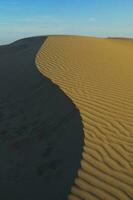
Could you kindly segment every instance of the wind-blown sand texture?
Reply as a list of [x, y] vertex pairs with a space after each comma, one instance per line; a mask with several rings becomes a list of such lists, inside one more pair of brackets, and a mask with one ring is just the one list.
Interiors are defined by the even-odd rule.
[[38, 53], [36, 59], [36, 63], [38, 68], [41, 73], [50, 79], [56, 84], [69, 96], [79, 109], [82, 119], [84, 127], [84, 149], [82, 154], [81, 165], [73, 185], [69, 196], [69, 200], [129, 200], [133, 199], [133, 44], [132, 40], [116, 39], [102, 39], [87, 37], [61, 36], [49, 36], [47, 40]]
[[81, 156], [83, 145], [83, 126], [79, 112], [68, 96], [57, 86], [39, 72], [35, 64], [35, 56], [39, 49], [46, 39], [46, 37], [33, 37], [19, 40], [9, 45], [0, 46], [0, 199], [3, 200], [54, 200], [65, 200], [70, 191], [73, 182], [80, 164]]

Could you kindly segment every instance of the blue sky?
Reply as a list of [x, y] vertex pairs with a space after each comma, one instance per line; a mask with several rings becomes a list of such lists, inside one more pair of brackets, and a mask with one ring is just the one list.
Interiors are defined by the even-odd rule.
[[63, 34], [86, 35], [102, 37], [110, 36], [123, 37], [133, 37], [133, 0], [0, 0], [0, 44], [8, 43], [17, 39], [32, 36], [38, 35], [57, 34]]

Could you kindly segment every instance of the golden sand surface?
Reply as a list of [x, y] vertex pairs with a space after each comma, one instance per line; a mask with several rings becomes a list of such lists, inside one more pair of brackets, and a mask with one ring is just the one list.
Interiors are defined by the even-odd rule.
[[84, 127], [84, 149], [82, 155], [81, 166], [77, 173], [77, 176], [72, 186], [70, 194], [68, 198], [70, 200], [129, 200], [133, 199], [133, 44], [132, 40], [116, 39], [105, 39], [89, 37], [71, 36], [49, 36], [47, 40], [39, 51], [36, 57], [36, 63], [40, 72], [49, 78], [63, 90], [73, 101], [80, 111]]

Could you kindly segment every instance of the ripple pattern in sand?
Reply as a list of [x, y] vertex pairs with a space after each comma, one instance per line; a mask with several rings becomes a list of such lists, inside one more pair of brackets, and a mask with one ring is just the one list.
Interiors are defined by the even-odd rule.
[[133, 44], [128, 42], [114, 40], [110, 39], [101, 39], [85, 37], [63, 36], [49, 36], [47, 40], [38, 53], [36, 59], [36, 63], [40, 72], [49, 78], [61, 88], [73, 101], [79, 109], [84, 125], [84, 150], [82, 154], [81, 166], [77, 173], [77, 176], [73, 185], [68, 200], [129, 200], [133, 199], [133, 95], [132, 91], [133, 85], [133, 81], [132, 77], [133, 71], [132, 67], [133, 65]]

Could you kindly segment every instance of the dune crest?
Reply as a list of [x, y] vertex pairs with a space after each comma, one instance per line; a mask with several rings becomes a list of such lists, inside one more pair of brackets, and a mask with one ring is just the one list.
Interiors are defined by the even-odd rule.
[[[39, 72], [35, 64], [35, 59], [37, 52], [46, 39], [45, 35], [39, 37], [25, 38], [4, 46], [0, 46], [0, 199], [5, 200], [13, 199], [14, 200], [40, 200], [44, 199], [49, 200], [57, 199], [66, 200], [67, 195], [68, 195], [80, 165], [80, 161], [82, 156], [83, 144], [83, 125], [79, 111], [69, 97], [56, 85], [50, 80]], [[73, 144], [75, 148], [73, 150]]]
[[133, 87], [133, 80], [132, 76], [133, 72], [133, 55], [132, 53], [133, 43], [127, 42], [123, 40], [119, 41], [116, 39], [102, 39], [87, 37], [61, 36], [49, 36], [47, 40], [38, 53], [36, 57], [36, 63], [39, 71], [59, 86], [73, 101], [79, 109], [84, 125], [84, 149], [82, 154], [81, 167], [78, 171], [78, 175], [74, 182], [69, 196], [69, 200], [90, 200], [88, 199], [95, 200], [129, 200], [133, 199], [133, 95], [132, 91]]

